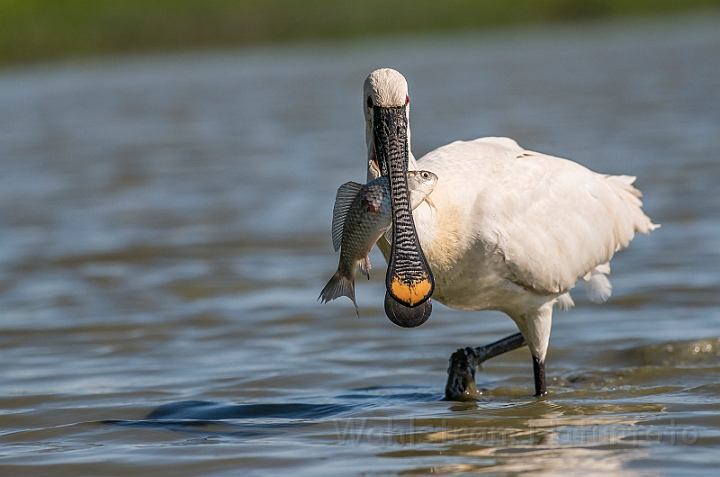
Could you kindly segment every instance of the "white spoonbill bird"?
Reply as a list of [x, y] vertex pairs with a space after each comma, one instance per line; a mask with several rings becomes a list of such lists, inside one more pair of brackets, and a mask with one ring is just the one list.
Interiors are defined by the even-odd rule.
[[[551, 328], [553, 307], [568, 308], [574, 304], [568, 292], [582, 279], [590, 300], [603, 303], [611, 294], [609, 263], [615, 252], [628, 246], [636, 232], [648, 233], [659, 226], [643, 213], [639, 190], [632, 185], [636, 177], [598, 174], [572, 161], [524, 149], [510, 138], [491, 137], [455, 142], [437, 149], [416, 160], [410, 151], [409, 100], [407, 80], [394, 69], [377, 69], [365, 80], [363, 101], [368, 155], [367, 170], [368, 181], [386, 174], [390, 179], [393, 216], [392, 240], [380, 239], [378, 245], [388, 261], [386, 311], [391, 319], [402, 326], [417, 326], [426, 320], [430, 312], [429, 296], [450, 307], [463, 310], [500, 310], [514, 320], [522, 336], [513, 335], [492, 345], [489, 356], [527, 344], [533, 357], [536, 396], [546, 394], [544, 366]], [[412, 213], [408, 207], [406, 170], [428, 170], [439, 177], [433, 193]], [[459, 350], [469, 367], [465, 375], [450, 377], [445, 395], [453, 399], [474, 388], [474, 376], [478, 358], [471, 347]]]

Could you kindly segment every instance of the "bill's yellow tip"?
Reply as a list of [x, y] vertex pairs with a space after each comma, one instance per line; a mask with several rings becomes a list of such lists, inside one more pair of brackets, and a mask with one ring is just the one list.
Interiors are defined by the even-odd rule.
[[391, 285], [391, 293], [396, 299], [410, 307], [416, 306], [418, 304], [427, 299], [432, 290], [432, 284], [430, 280], [426, 278], [410, 283], [403, 281], [397, 276], [393, 278]]

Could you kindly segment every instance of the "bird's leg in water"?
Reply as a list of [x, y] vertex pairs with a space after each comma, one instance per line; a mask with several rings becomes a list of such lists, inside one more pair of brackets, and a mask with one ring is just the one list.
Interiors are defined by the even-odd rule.
[[[469, 347], [459, 349], [451, 356], [448, 371], [448, 378], [445, 390], [445, 396], [447, 400], [460, 400], [480, 394], [474, 381], [476, 370], [483, 362], [506, 352], [511, 351], [526, 345], [525, 341], [521, 333], [517, 333], [485, 346], [474, 348]], [[545, 390], [544, 379], [544, 365], [540, 363], [542, 379], [542, 389]], [[538, 372], [536, 367], [536, 389], [538, 380]]]
[[545, 371], [545, 367], [544, 362], [542, 362], [537, 358], [533, 355], [534, 381], [535, 379], [535, 396], [542, 396], [547, 394], [546, 385]]

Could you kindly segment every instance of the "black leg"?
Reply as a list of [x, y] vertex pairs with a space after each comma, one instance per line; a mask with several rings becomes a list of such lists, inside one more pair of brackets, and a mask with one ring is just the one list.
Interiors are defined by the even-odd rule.
[[[459, 349], [451, 356], [448, 371], [448, 378], [445, 390], [445, 396], [447, 400], [458, 400], [479, 393], [475, 384], [475, 373], [477, 368], [483, 362], [506, 352], [511, 351], [526, 345], [525, 341], [521, 333], [517, 333], [485, 346], [474, 348], [469, 347]], [[543, 369], [543, 391], [544, 389], [544, 367]], [[536, 384], [537, 382], [537, 370], [536, 372]]]
[[542, 396], [547, 394], [545, 372], [545, 367], [544, 362], [542, 362], [537, 358], [533, 356], [534, 379], [535, 381], [535, 396]]

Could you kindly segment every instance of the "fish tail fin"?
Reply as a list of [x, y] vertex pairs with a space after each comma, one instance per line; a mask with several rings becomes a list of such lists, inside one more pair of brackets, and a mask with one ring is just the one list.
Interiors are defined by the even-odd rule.
[[359, 318], [359, 310], [355, 298], [354, 283], [354, 279], [343, 276], [339, 271], [337, 271], [322, 290], [318, 299], [323, 303], [327, 303], [341, 296], [346, 296], [351, 299], [355, 307], [356, 314]]

